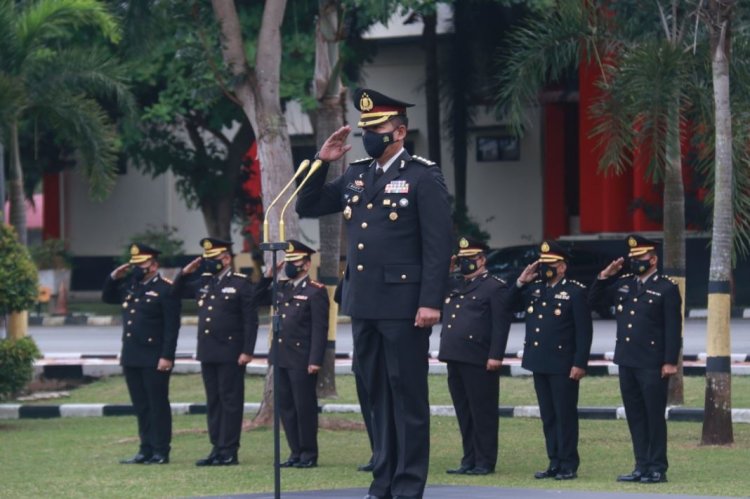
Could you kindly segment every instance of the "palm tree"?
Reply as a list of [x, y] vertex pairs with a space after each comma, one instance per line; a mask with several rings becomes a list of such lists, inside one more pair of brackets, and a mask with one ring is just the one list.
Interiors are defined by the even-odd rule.
[[0, 125], [7, 136], [6, 142], [10, 153], [9, 183], [10, 187], [10, 222], [17, 230], [21, 243], [26, 243], [26, 226], [23, 166], [19, 143], [24, 123], [33, 123], [30, 130], [42, 125], [54, 132], [55, 140], [75, 150], [77, 159], [90, 183], [90, 192], [97, 198], [111, 190], [115, 177], [117, 133], [100, 100], [112, 98], [127, 108], [129, 96], [123, 82], [122, 69], [107, 55], [104, 47], [95, 43], [100, 36], [103, 41], [116, 42], [119, 37], [117, 22], [98, 1], [92, 0], [39, 0], [20, 3], [14, 0], [0, 0]]
[[[695, 57], [683, 50], [689, 34], [684, 21], [690, 12], [676, 0], [672, 0], [672, 10], [664, 11], [658, 1], [654, 10], [638, 8], [632, 3], [609, 3], [562, 0], [555, 8], [524, 23], [513, 32], [509, 48], [501, 57], [501, 65], [504, 69], [499, 78], [499, 102], [507, 112], [512, 126], [520, 132], [524, 116], [524, 106], [537, 100], [537, 94], [546, 83], [561, 80], [582, 63], [598, 68], [599, 95], [590, 109], [581, 111], [592, 113], [598, 123], [592, 132], [598, 138], [601, 150], [600, 171], [618, 174], [630, 166], [637, 152], [649, 154], [649, 174], [655, 181], [663, 181], [664, 268], [678, 281], [681, 295], [685, 297], [685, 238], [684, 191], [682, 175], [681, 126], [685, 122], [690, 103], [684, 83], [695, 65]], [[682, 369], [670, 384], [670, 405], [683, 403]]]

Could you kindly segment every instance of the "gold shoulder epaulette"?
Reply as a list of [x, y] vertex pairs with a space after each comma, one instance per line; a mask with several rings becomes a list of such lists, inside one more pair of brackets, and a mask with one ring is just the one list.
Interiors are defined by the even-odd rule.
[[677, 285], [679, 285], [678, 284], [673, 277], [665, 274], [662, 274], [661, 277], [670, 281], [672, 284]]
[[418, 162], [428, 166], [432, 166], [436, 164], [436, 163], [432, 161], [417, 155], [411, 155], [412, 159]]
[[369, 157], [364, 157], [366, 158], [361, 158], [353, 161], [350, 163], [351, 165], [367, 163], [367, 162], [371, 162], [373, 158]]
[[492, 277], [497, 281], [503, 284], [507, 284], [505, 280], [497, 276], [493, 275]]
[[568, 279], [568, 281], [580, 287], [585, 289], [586, 287], [584, 284], [578, 281], [570, 279]]
[[317, 287], [318, 288], [325, 288], [325, 285], [317, 281], [311, 280], [308, 282], [313, 286]]
[[237, 272], [233, 272], [233, 275], [241, 278], [245, 278], [245, 280], [248, 276], [242, 273]]
[[625, 278], [632, 277], [635, 275], [632, 273], [627, 273], [622, 275], [621, 274], [620, 278]]
[[160, 276], [162, 280], [166, 282], [171, 285], [173, 282], [172, 280], [163, 276]]

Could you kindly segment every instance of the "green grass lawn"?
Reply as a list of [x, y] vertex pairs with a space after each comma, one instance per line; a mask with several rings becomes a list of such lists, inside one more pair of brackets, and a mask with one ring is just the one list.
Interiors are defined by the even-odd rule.
[[[103, 379], [71, 391], [69, 398], [57, 399], [52, 403], [130, 403], [123, 377], [117, 376]], [[581, 385], [579, 406], [622, 406], [619, 390], [617, 376], [585, 377]], [[516, 378], [502, 377], [500, 383], [500, 404], [506, 406], [537, 405], [532, 379], [528, 377]], [[170, 401], [175, 402], [185, 402], [202, 403], [205, 399], [201, 378], [198, 374], [184, 375], [177, 374], [172, 376], [170, 387]], [[685, 377], [685, 407], [703, 407], [704, 403], [705, 377]], [[734, 376], [732, 381], [733, 408], [750, 408], [750, 376]], [[436, 405], [447, 405], [451, 404], [445, 375], [433, 375], [429, 377], [430, 383], [430, 403]], [[320, 402], [357, 403], [353, 375], [344, 375], [336, 378], [338, 399], [327, 399]], [[264, 378], [260, 376], [246, 376], [246, 402], [260, 402]], [[36, 404], [48, 404], [48, 401], [40, 401]]]
[[[220, 468], [196, 468], [193, 463], [209, 451], [204, 416], [178, 416], [174, 418], [175, 434], [172, 444], [172, 463], [165, 466], [118, 465], [117, 461], [134, 453], [137, 447], [135, 417], [80, 418], [0, 421], [2, 498], [60, 497], [166, 497], [214, 495], [271, 491], [273, 487], [272, 450], [272, 432], [264, 428], [243, 434], [239, 466]], [[701, 429], [698, 423], [669, 422], [670, 454], [669, 483], [652, 486], [615, 483], [616, 474], [631, 471], [633, 463], [626, 421], [581, 421], [580, 451], [582, 462], [578, 480], [567, 482], [533, 480], [533, 472], [547, 466], [539, 420], [519, 419], [500, 419], [501, 446], [497, 473], [486, 477], [459, 477], [445, 474], [445, 469], [457, 465], [460, 458], [460, 437], [454, 417], [432, 417], [430, 483], [580, 490], [743, 496], [750, 490], [750, 476], [744, 473], [750, 449], [750, 425], [735, 425], [735, 445], [729, 449], [697, 446]], [[367, 487], [369, 476], [354, 469], [370, 457], [366, 434], [362, 431], [339, 431], [321, 430], [319, 468], [309, 470], [283, 470], [283, 490]], [[286, 445], [282, 442], [283, 458], [287, 454]]]

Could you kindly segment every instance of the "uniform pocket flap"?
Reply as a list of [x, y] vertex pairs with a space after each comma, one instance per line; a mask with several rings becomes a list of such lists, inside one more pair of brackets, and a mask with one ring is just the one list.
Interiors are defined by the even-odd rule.
[[384, 266], [384, 279], [386, 283], [416, 283], [421, 281], [421, 265], [411, 265], [405, 264], [403, 265], [388, 265]]

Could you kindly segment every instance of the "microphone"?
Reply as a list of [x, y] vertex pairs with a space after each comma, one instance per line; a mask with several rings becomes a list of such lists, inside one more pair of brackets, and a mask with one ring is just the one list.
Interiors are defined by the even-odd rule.
[[[274, 205], [288, 189], [292, 184], [307, 168], [310, 164], [310, 160], [305, 159], [300, 164], [296, 172], [290, 180], [273, 200], [266, 209], [265, 212], [263, 224], [263, 242], [269, 242], [269, 226], [268, 219], [271, 209]], [[281, 241], [285, 240], [282, 236]]]
[[281, 211], [279, 225], [279, 236], [281, 241], [285, 241], [285, 231], [284, 214], [287, 208], [291, 202], [296, 196], [302, 188], [311, 177], [321, 166], [323, 162], [319, 159], [316, 159], [312, 164], [310, 170], [295, 191], [293, 192], [284, 205]]

